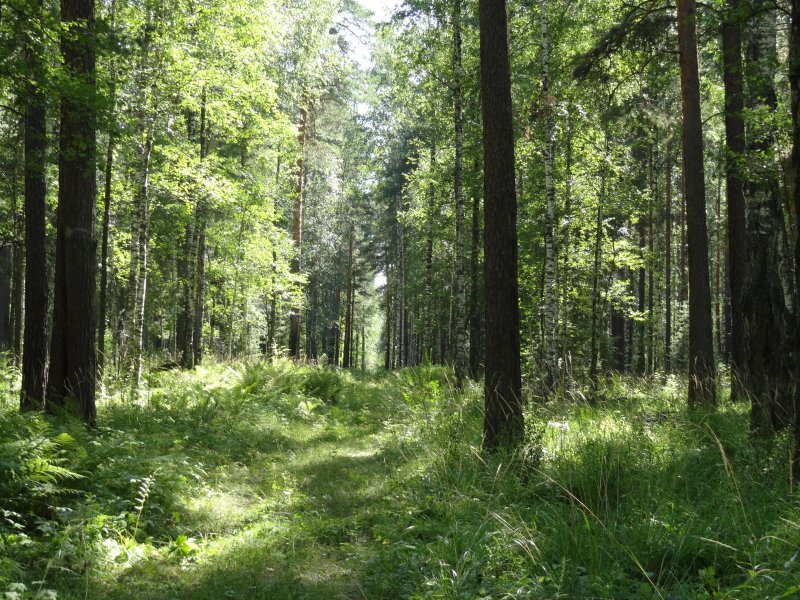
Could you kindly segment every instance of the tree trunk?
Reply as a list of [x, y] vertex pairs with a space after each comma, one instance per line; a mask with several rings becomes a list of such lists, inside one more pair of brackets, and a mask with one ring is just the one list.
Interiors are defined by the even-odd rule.
[[[780, 263], [785, 257], [783, 220], [778, 191], [778, 182], [767, 161], [758, 157], [770, 154], [775, 142], [770, 128], [753, 120], [748, 125], [747, 140], [750, 168], [744, 183], [746, 219], [746, 267], [742, 291], [743, 339], [744, 346], [743, 387], [751, 401], [751, 428], [755, 434], [767, 434], [790, 424], [793, 397], [789, 360], [791, 339], [787, 334], [790, 330], [790, 317], [780, 271]], [[755, 13], [746, 50], [748, 70], [751, 74], [748, 107], [754, 110], [774, 112], [778, 106], [773, 79], [776, 56], [776, 11], [760, 0], [753, 7]]]
[[728, 244], [728, 276], [730, 291], [730, 328], [731, 398], [744, 397], [741, 381], [742, 368], [745, 364], [743, 338], [742, 292], [745, 273], [746, 252], [745, 205], [742, 179], [739, 173], [741, 161], [745, 151], [745, 134], [743, 114], [744, 108], [740, 14], [739, 9], [740, 0], [728, 0], [727, 9], [722, 25], [723, 72], [725, 104], [726, 173], [727, 226]]
[[[13, 336], [12, 345], [12, 350], [15, 366], [21, 366], [22, 350], [23, 297], [24, 285], [24, 256], [23, 241], [24, 235], [20, 235], [19, 230], [25, 227], [23, 222], [20, 226], [14, 228], [18, 231], [18, 240], [15, 244], [13, 256], [12, 297], [11, 303]], [[13, 189], [12, 194], [16, 202], [16, 172], [12, 185]], [[18, 221], [23, 221], [19, 216], [19, 212], [15, 209]]]
[[[300, 119], [298, 127], [298, 137], [299, 155], [297, 161], [296, 186], [293, 210], [292, 232], [295, 249], [295, 255], [292, 259], [290, 269], [293, 276], [298, 277], [301, 271], [303, 215], [303, 192], [305, 172], [304, 168], [308, 113], [308, 107], [303, 105], [300, 109]], [[294, 299], [290, 310], [289, 355], [297, 362], [300, 358], [300, 304], [299, 299]], [[304, 99], [304, 103], [308, 102], [307, 95]]]
[[484, 275], [486, 295], [486, 364], [484, 391], [485, 405], [483, 446], [487, 449], [517, 446], [524, 438], [524, 425], [521, 393], [520, 326], [518, 298], [516, 208], [514, 145], [506, 5], [504, 0], [479, 0], [480, 31], [480, 51], [484, 160], [484, 232]]
[[[433, 281], [433, 232], [435, 205], [436, 201], [434, 184], [431, 182], [428, 189], [428, 212], [426, 226], [425, 259], [425, 299], [423, 344], [424, 360], [428, 362], [432, 361], [434, 344], [433, 335]], [[431, 171], [435, 168], [436, 160], [435, 147], [431, 143], [430, 152]]]
[[[800, 219], [800, 0], [792, 0], [792, 7], [789, 64], [789, 80], [791, 92], [791, 106], [793, 129], [793, 144], [791, 158], [792, 169], [794, 174], [794, 207], [797, 218], [794, 223], [797, 230]], [[794, 425], [795, 429], [794, 473], [800, 473], [800, 385], [795, 386], [795, 403], [794, 407], [795, 421]], [[795, 364], [795, 382], [800, 381], [800, 353], [796, 349], [800, 347], [800, 303], [795, 303], [795, 350], [794, 354]], [[800, 292], [800, 231], [795, 230], [794, 234], [795, 246], [794, 264], [795, 268], [795, 288]]]
[[550, 42], [547, 21], [547, 0], [540, 0], [542, 47], [542, 97], [545, 120], [545, 133], [546, 137], [543, 154], [545, 170], [546, 208], [545, 231], [544, 300], [544, 329], [546, 377], [545, 386], [548, 393], [553, 392], [556, 376], [556, 330], [558, 319], [558, 300], [556, 286], [555, 216], [556, 208], [554, 173], [554, 153], [556, 137], [556, 127], [554, 111], [555, 98], [550, 95]]
[[[477, 188], [474, 192], [472, 201], [471, 252], [470, 262], [471, 276], [470, 299], [470, 330], [469, 353], [469, 376], [473, 379], [478, 379], [481, 339], [481, 318], [479, 296], [479, 286], [480, 220], [480, 195]], [[476, 174], [480, 172], [480, 166], [476, 159]]]
[[365, 327], [363, 324], [361, 327], [361, 350], [360, 354], [361, 362], [361, 370], [364, 371], [366, 370], [366, 352], [365, 331]]
[[61, 40], [61, 48], [65, 71], [75, 84], [61, 99], [60, 149], [59, 154], [59, 186], [52, 342], [50, 356], [50, 375], [48, 383], [48, 403], [78, 411], [86, 423], [92, 426], [96, 423], [95, 393], [96, 363], [95, 343], [96, 243], [94, 225], [96, 145], [95, 134], [95, 63], [94, 0], [61, 0], [61, 19], [64, 30]]
[[[45, 226], [46, 204], [46, 101], [43, 90], [44, 72], [42, 44], [37, 33], [26, 30], [25, 41], [25, 62], [30, 81], [24, 94], [27, 100], [24, 128], [24, 201], [25, 225], [25, 255], [24, 328], [20, 409], [24, 410], [43, 409], [45, 400], [47, 353], [48, 293]], [[43, 1], [31, 6], [39, 20], [43, 15]]]
[[721, 207], [722, 185], [722, 178], [718, 178], [717, 196], [715, 210], [715, 254], [714, 277], [714, 308], [716, 348], [717, 356], [720, 357], [725, 356], [722, 315], [722, 307], [724, 303], [723, 292], [721, 285], [722, 257], [721, 253], [724, 243], [721, 233], [721, 226], [722, 218]]
[[[197, 239], [195, 282], [195, 289], [192, 344], [194, 367], [202, 362], [203, 346], [202, 334], [204, 318], [206, 241], [207, 211], [205, 192], [201, 190], [197, 203], [195, 216], [196, 220], [195, 226]], [[207, 134], [207, 120], [206, 87], [202, 89], [200, 133], [199, 140], [199, 152], [201, 166], [205, 159], [208, 151]]]
[[680, 60], [683, 125], [683, 154], [684, 192], [686, 204], [689, 275], [689, 406], [693, 408], [699, 405], [716, 405], [715, 369], [711, 320], [711, 308], [704, 176], [703, 159], [703, 141], [700, 102], [700, 87], [697, 57], [696, 28], [696, 9], [694, 0], [677, 0], [678, 32]]
[[10, 350], [13, 342], [13, 335], [11, 319], [11, 303], [13, 272], [13, 246], [9, 243], [0, 247], [0, 353], [7, 352]]
[[646, 349], [645, 338], [646, 324], [643, 320], [646, 308], [646, 263], [647, 259], [646, 248], [646, 221], [643, 215], [641, 215], [637, 224], [639, 248], [641, 262], [638, 271], [637, 285], [638, 299], [638, 307], [639, 319], [636, 324], [637, 334], [637, 341], [635, 367], [635, 372], [640, 375], [644, 374], [646, 370]]
[[385, 354], [385, 358], [384, 365], [386, 370], [390, 370], [393, 368], [392, 357], [393, 334], [392, 317], [392, 287], [391, 274], [388, 259], [388, 247], [386, 251], [387, 256], [386, 271], [385, 298], [385, 333], [386, 337]]
[[671, 359], [672, 343], [672, 227], [672, 157], [672, 137], [667, 138], [665, 174], [665, 220], [664, 225], [665, 247], [665, 263], [664, 267], [665, 287], [664, 295], [665, 309], [664, 352], [664, 369], [666, 373], [670, 373], [672, 369]]
[[464, 127], [462, 82], [463, 76], [462, 59], [461, 16], [461, 0], [454, 0], [453, 9], [453, 72], [454, 78], [452, 91], [454, 112], [455, 159], [454, 166], [454, 190], [456, 221], [455, 246], [455, 267], [454, 292], [455, 312], [454, 319], [455, 330], [454, 351], [455, 385], [458, 390], [463, 388], [467, 365], [466, 330], [466, 299], [464, 253], [465, 221], [465, 214], [463, 184], [463, 131]]
[[648, 209], [648, 255], [646, 261], [648, 277], [648, 305], [646, 326], [647, 338], [647, 370], [651, 373], [655, 372], [656, 367], [655, 350], [655, 317], [654, 313], [655, 297], [655, 290], [654, 273], [656, 265], [655, 246], [655, 208], [659, 194], [659, 179], [656, 164], [658, 160], [658, 130], [654, 126], [653, 135], [653, 143], [651, 149], [650, 162], [651, 192]]
[[345, 315], [345, 329], [342, 368], [351, 368], [352, 340], [352, 321], [353, 285], [353, 246], [354, 228], [352, 223], [349, 228], [348, 255], [347, 280], [346, 306]]

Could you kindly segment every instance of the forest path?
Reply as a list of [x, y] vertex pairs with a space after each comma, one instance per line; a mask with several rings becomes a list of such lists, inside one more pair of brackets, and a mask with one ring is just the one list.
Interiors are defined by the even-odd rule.
[[[247, 398], [246, 430], [225, 424], [232, 415], [218, 414], [222, 422], [215, 426], [211, 417], [189, 426], [189, 439], [169, 451], [170, 464], [201, 464], [205, 475], [184, 497], [175, 499], [187, 537], [186, 554], [163, 549], [119, 572], [113, 580], [105, 583], [102, 597], [147, 599], [174, 598], [352, 599], [372, 597], [362, 584], [370, 558], [375, 556], [381, 543], [375, 536], [374, 525], [391, 518], [393, 489], [402, 484], [406, 462], [389, 440], [391, 426], [402, 413], [402, 395], [387, 381], [355, 379], [346, 373], [338, 375], [346, 380], [333, 404], [289, 389], [274, 397], [274, 382]], [[213, 392], [223, 398], [238, 395], [223, 385]], [[158, 441], [144, 441], [143, 447], [155, 451]], [[211, 440], [222, 432], [228, 438]]]

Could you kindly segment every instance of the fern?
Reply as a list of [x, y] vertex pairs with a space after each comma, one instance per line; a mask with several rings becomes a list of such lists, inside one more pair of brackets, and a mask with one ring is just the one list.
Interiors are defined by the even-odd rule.
[[1, 509], [5, 512], [13, 512], [28, 518], [47, 516], [51, 511], [51, 501], [59, 496], [79, 493], [71, 484], [84, 477], [71, 469], [66, 454], [67, 448], [75, 448], [78, 442], [66, 432], [51, 438], [51, 426], [39, 414], [0, 416], [0, 497], [2, 501]]
[[142, 480], [139, 486], [135, 500], [136, 504], [134, 508], [136, 513], [136, 518], [134, 528], [131, 537], [135, 539], [139, 529], [140, 520], [151, 491], [151, 488], [154, 482], [159, 469], [156, 469], [153, 473]]

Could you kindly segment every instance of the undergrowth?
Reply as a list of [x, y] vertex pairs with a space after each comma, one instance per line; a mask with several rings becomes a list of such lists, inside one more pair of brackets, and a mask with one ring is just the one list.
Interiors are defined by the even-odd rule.
[[791, 487], [788, 437], [757, 445], [748, 436], [746, 405], [726, 405], [714, 413], [688, 413], [684, 408], [683, 381], [612, 379], [605, 384], [598, 407], [563, 400], [528, 406], [528, 441], [517, 453], [487, 455], [481, 452], [482, 416], [481, 385], [472, 383], [462, 392], [452, 390], [452, 373], [442, 367], [422, 366], [383, 375], [282, 363], [209, 366], [192, 371], [151, 372], [136, 396], [117, 391], [99, 404], [99, 427], [91, 432], [69, 418], [16, 413], [17, 374], [4, 367], [0, 409], [0, 593], [9, 598], [664, 598], [799, 598], [800, 500]]

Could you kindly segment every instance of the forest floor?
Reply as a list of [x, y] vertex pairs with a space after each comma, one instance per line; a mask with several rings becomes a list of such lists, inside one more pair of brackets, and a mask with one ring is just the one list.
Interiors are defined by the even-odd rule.
[[0, 413], [0, 590], [9, 598], [215, 599], [220, 598], [309, 599], [456, 598], [800, 598], [800, 496], [791, 491], [787, 439], [780, 437], [767, 445], [753, 445], [747, 434], [746, 406], [733, 405], [707, 415], [685, 413], [679, 380], [609, 381], [599, 408], [564, 400], [530, 409], [529, 445], [516, 455], [487, 457], [480, 452], [481, 402], [479, 385], [455, 395], [445, 369], [430, 366], [376, 375], [279, 363], [208, 367], [191, 372], [153, 372], [135, 398], [111, 388], [100, 408], [100, 428], [90, 433], [74, 421], [15, 414], [10, 378]]

